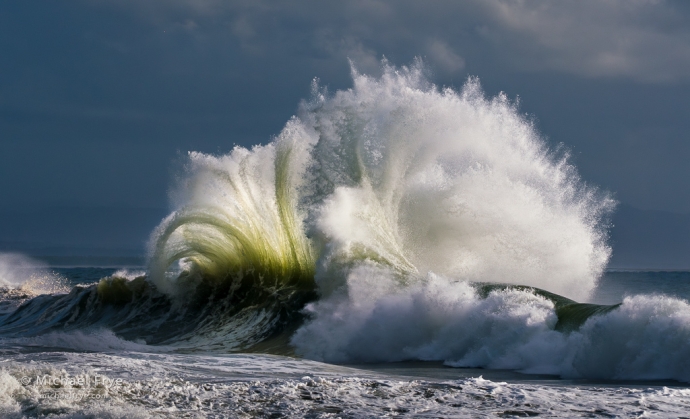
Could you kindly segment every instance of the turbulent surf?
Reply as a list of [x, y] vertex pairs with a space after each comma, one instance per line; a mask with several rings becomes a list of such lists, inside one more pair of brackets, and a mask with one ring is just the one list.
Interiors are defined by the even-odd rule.
[[585, 304], [608, 262], [607, 217], [615, 204], [608, 195], [582, 182], [563, 148], [550, 149], [533, 124], [504, 94], [488, 98], [473, 77], [458, 91], [428, 83], [422, 64], [397, 68], [384, 63], [379, 78], [352, 71], [353, 88], [330, 93], [315, 80], [311, 97], [270, 143], [217, 156], [190, 152], [184, 174], [172, 192], [172, 212], [151, 235], [148, 271], [137, 275], [116, 273], [93, 285], [76, 287], [66, 294], [21, 294], [22, 281], [5, 281], [4, 287], [18, 303], [0, 314], [0, 335], [5, 339], [26, 339], [58, 332], [104, 329], [134, 344], [176, 351], [252, 351], [286, 354], [337, 363], [434, 360], [453, 366], [510, 369], [569, 377], [690, 380], [690, 307], [686, 301], [662, 296], [637, 296], [610, 306]]

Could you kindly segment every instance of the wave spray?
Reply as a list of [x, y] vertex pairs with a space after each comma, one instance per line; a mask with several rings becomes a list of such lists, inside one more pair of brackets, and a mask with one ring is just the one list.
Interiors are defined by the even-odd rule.
[[421, 63], [400, 69], [384, 64], [382, 77], [374, 78], [353, 71], [354, 88], [330, 95], [315, 82], [311, 101], [302, 103], [299, 113], [272, 143], [249, 150], [239, 147], [227, 156], [217, 157], [190, 152], [189, 176], [176, 193], [178, 209], [161, 224], [152, 241], [152, 277], [164, 288], [173, 276], [164, 274], [178, 259], [207, 276], [224, 277], [252, 270], [280, 281], [308, 281], [315, 275], [321, 294], [340, 288], [351, 272], [363, 266], [381, 269], [395, 276], [400, 284], [417, 282], [429, 272], [458, 280], [508, 283], [535, 286], [573, 298], [586, 299], [610, 256], [602, 216], [612, 208], [612, 199], [583, 184], [565, 154], [550, 151], [531, 123], [503, 93], [493, 98], [485, 97], [477, 79], [470, 78], [460, 91], [438, 88], [425, 79]]

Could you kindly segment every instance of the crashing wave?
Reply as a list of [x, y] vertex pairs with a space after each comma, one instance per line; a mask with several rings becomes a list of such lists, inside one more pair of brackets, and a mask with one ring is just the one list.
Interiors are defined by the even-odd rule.
[[532, 124], [504, 94], [488, 99], [473, 77], [458, 91], [428, 83], [421, 64], [399, 68], [383, 63], [383, 76], [376, 78], [353, 71], [354, 87], [331, 94], [314, 82], [313, 95], [271, 143], [249, 149], [238, 147], [223, 157], [190, 152], [186, 173], [172, 194], [174, 210], [151, 235], [149, 274], [131, 279], [117, 274], [89, 287], [78, 287], [65, 295], [45, 295], [28, 300], [15, 311], [0, 316], [0, 336], [17, 339], [63, 331], [105, 328], [125, 339], [175, 350], [279, 352], [335, 362], [373, 362], [407, 360], [443, 360], [447, 365], [513, 369], [575, 377], [634, 378], [671, 378], [690, 381], [690, 372], [683, 361], [690, 352], [690, 307], [685, 301], [642, 295], [612, 306], [584, 304], [608, 261], [606, 218], [614, 203], [608, 196], [582, 182], [563, 151], [549, 149]]

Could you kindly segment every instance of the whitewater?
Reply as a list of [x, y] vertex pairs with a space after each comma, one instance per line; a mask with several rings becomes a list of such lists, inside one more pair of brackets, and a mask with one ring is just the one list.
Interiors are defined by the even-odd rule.
[[468, 79], [461, 89], [441, 88], [428, 81], [421, 61], [405, 68], [383, 63], [380, 77], [352, 71], [353, 87], [331, 93], [315, 79], [310, 97], [271, 142], [217, 156], [190, 151], [183, 172], [171, 191], [172, 211], [151, 234], [147, 267], [141, 270], [84, 268], [56, 269], [16, 254], [0, 254], [0, 412], [7, 417], [379, 417], [383, 416], [476, 417], [570, 416], [663, 417], [683, 415], [690, 406], [690, 277], [684, 274], [607, 272], [609, 218], [616, 205], [612, 196], [581, 180], [565, 146], [550, 147], [529, 116], [503, 93], [488, 98], [476, 77]]

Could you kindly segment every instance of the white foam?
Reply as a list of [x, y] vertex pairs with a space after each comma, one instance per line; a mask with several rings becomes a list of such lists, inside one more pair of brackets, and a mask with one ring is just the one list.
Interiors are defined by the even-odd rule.
[[596, 316], [587, 321], [580, 330], [569, 337], [568, 346], [572, 352], [572, 374], [581, 376], [622, 379], [676, 379], [681, 381], [690, 382], [690, 314], [690, 304], [686, 301], [665, 296], [639, 295], [625, 298], [620, 308], [602, 316]]
[[0, 288], [11, 289], [19, 289], [32, 295], [61, 293], [69, 290], [65, 279], [49, 271], [44, 263], [19, 253], [0, 253]]
[[309, 358], [335, 362], [381, 362], [413, 359], [445, 361], [449, 366], [520, 370], [524, 372], [553, 374], [568, 378], [633, 379], [674, 379], [690, 383], [690, 306], [686, 301], [662, 296], [639, 296], [626, 298], [620, 307], [606, 314], [593, 316], [577, 331], [568, 334], [554, 330], [557, 319], [553, 303], [528, 291], [512, 290], [495, 291], [482, 299], [468, 283], [430, 275], [422, 283], [402, 287], [395, 278], [377, 268], [359, 267], [349, 275], [346, 288], [308, 306], [306, 310], [313, 320], [297, 331], [292, 341], [299, 353]]
[[410, 359], [447, 361], [456, 366], [520, 369], [541, 367], [539, 372], [558, 373], [560, 352], [565, 342], [562, 334], [553, 330], [557, 321], [552, 302], [526, 291], [512, 290], [492, 292], [487, 299], [480, 298], [472, 287], [464, 281], [451, 281], [431, 274], [421, 283], [410, 286], [400, 286], [395, 279], [371, 267], [355, 269], [348, 279], [347, 293], [339, 293], [308, 306], [306, 311], [314, 316], [312, 321], [297, 331], [292, 341], [305, 357], [333, 362], [362, 361], [367, 362], [398, 361]]
[[[17, 418], [53, 415], [58, 418], [231, 417], [268, 417], [272, 416], [303, 417], [347, 417], [370, 418], [394, 416], [465, 417], [511, 417], [538, 416], [559, 417], [588, 416], [645, 417], [659, 418], [685, 416], [690, 398], [690, 390], [678, 388], [542, 384], [491, 381], [480, 377], [454, 380], [413, 380], [358, 370], [334, 367], [313, 362], [259, 355], [215, 357], [187, 355], [165, 355], [129, 354], [122, 356], [99, 354], [49, 353], [16, 356], [0, 368], [0, 411], [4, 417]], [[95, 385], [89, 379], [85, 385], [70, 385], [69, 378], [96, 376], [119, 381], [113, 386]], [[35, 382], [38, 377], [59, 381], [59, 386]], [[273, 377], [267, 376], [266, 371], [278, 371]], [[289, 372], [281, 372], [282, 366], [289, 366]], [[62, 399], [44, 397], [58, 394]], [[91, 397], [66, 398], [71, 395]]]
[[126, 279], [131, 281], [139, 277], [145, 276], [148, 273], [144, 270], [119, 269], [110, 276], [114, 278], [116, 277]]
[[15, 288], [19, 287], [23, 284], [28, 281], [34, 276], [43, 272], [46, 267], [43, 263], [18, 253], [0, 253], [0, 287]]

